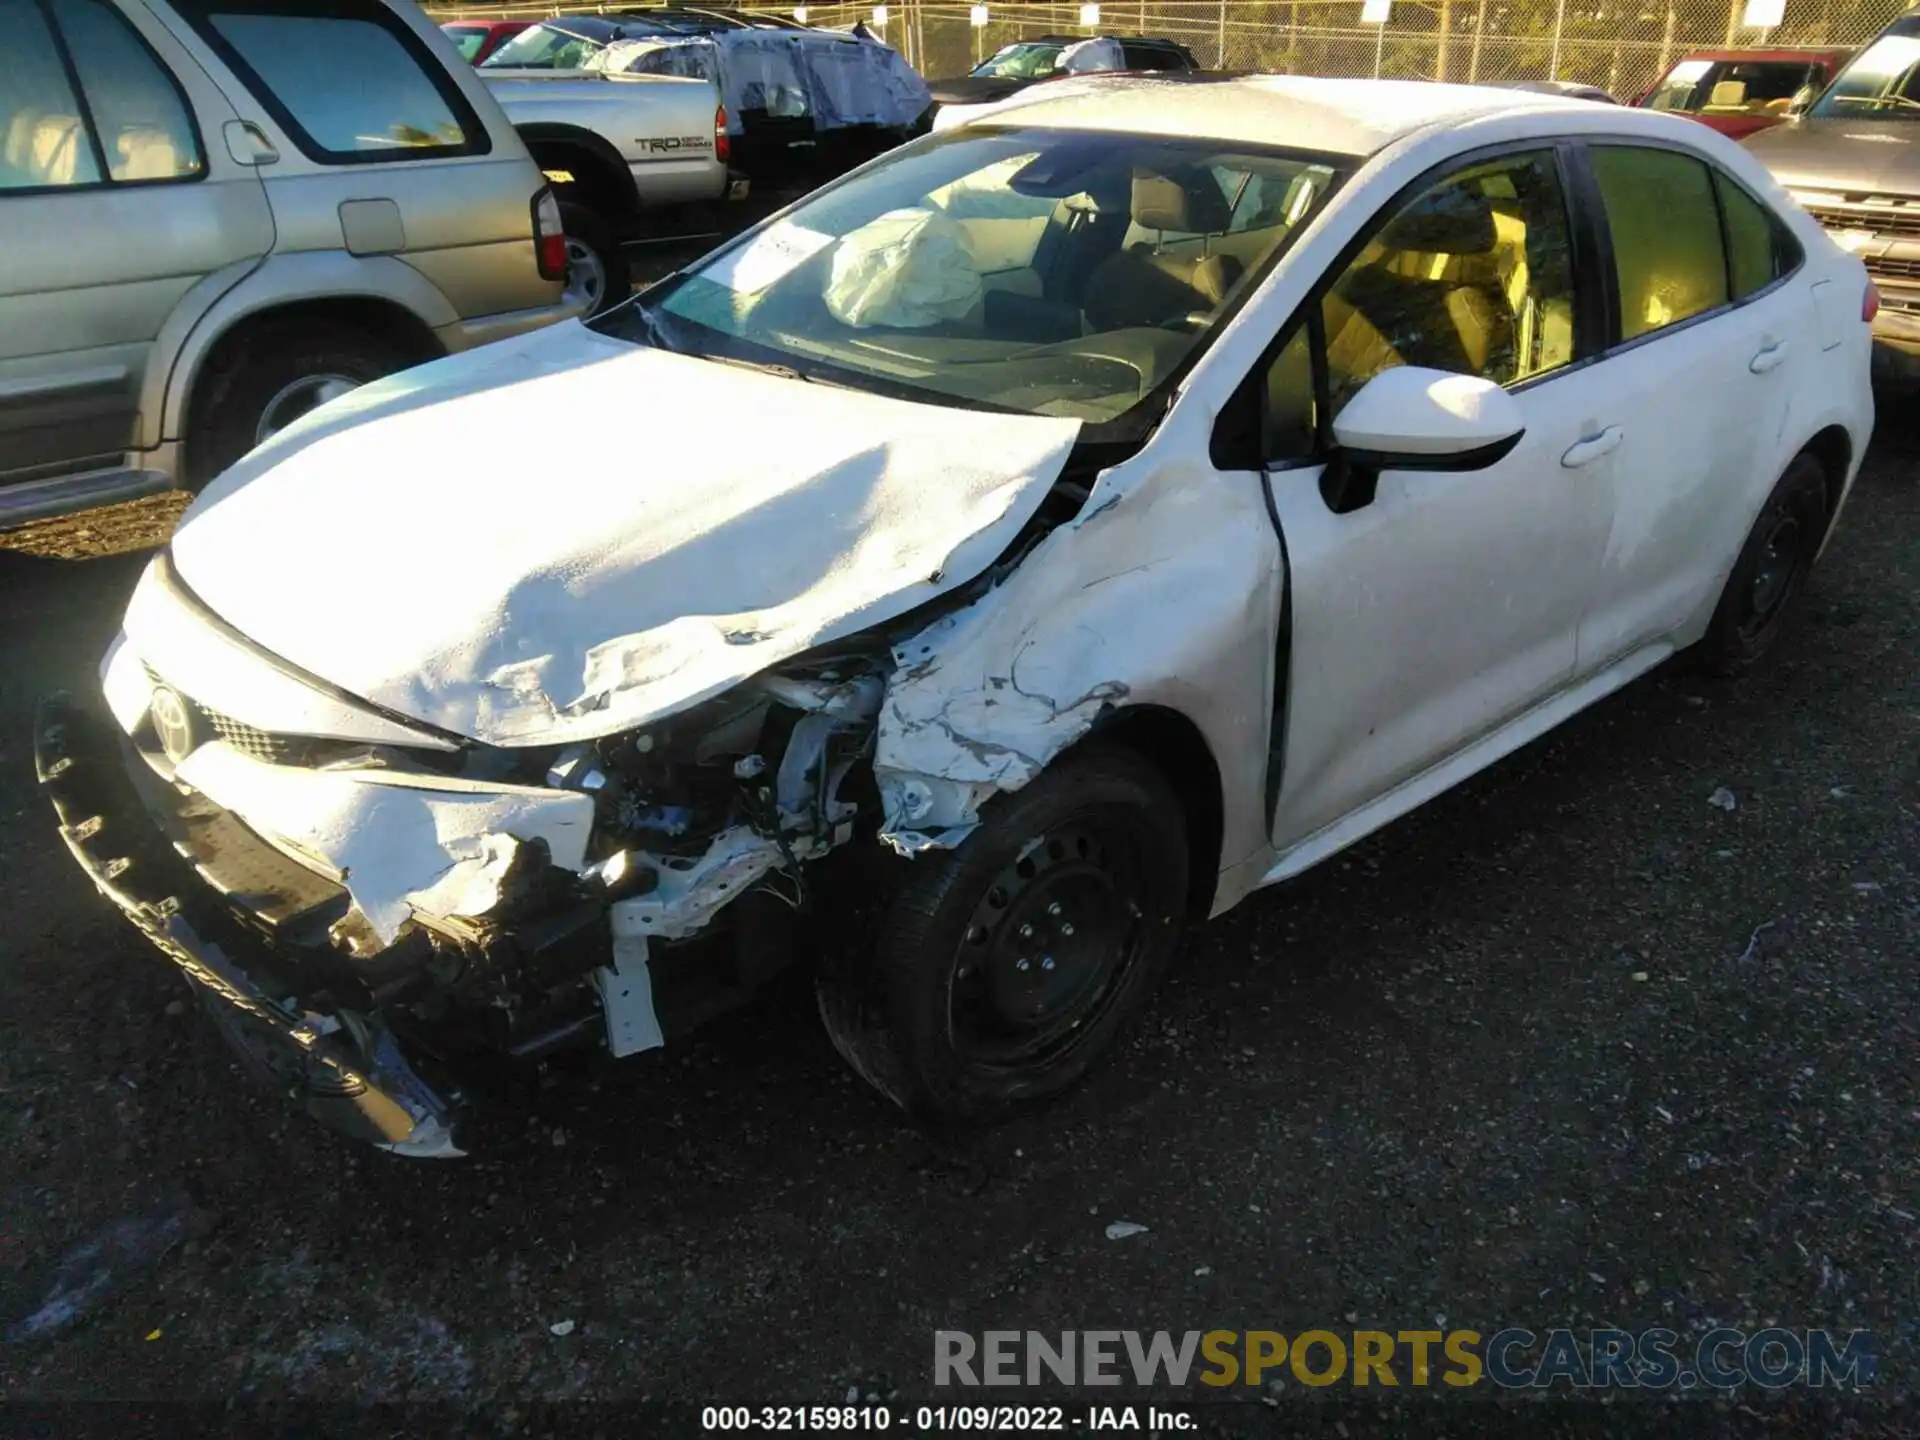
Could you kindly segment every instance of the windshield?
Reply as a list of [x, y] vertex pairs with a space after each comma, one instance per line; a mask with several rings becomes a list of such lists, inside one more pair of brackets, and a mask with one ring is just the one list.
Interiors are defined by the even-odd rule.
[[1856, 117], [1871, 113], [1875, 118], [1909, 120], [1920, 116], [1920, 81], [1915, 78], [1920, 65], [1920, 22], [1900, 21], [1871, 44], [1844, 69], [1809, 113], [1823, 117]]
[[1054, 73], [1064, 46], [1056, 43], [1016, 43], [1004, 47], [971, 72], [974, 76], [1028, 80], [1040, 78]]
[[967, 128], [910, 145], [826, 190], [597, 323], [610, 332], [692, 353], [776, 366], [807, 378], [942, 403], [1106, 423], [1120, 419], [1177, 376], [1328, 195], [1342, 172], [1331, 158], [1197, 140], [1048, 130]]
[[588, 58], [603, 48], [600, 43], [565, 31], [548, 24], [538, 24], [513, 36], [483, 61], [480, 68], [581, 69]]
[[1810, 83], [1817, 83], [1818, 71], [1807, 61], [1695, 60], [1680, 62], [1644, 101], [1646, 109], [1711, 115], [1783, 115], [1794, 97]]

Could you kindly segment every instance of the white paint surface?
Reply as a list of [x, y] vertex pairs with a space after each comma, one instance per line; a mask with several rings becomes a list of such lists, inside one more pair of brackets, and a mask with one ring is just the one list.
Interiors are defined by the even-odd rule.
[[592, 797], [574, 792], [474, 784], [458, 780], [382, 771], [313, 770], [267, 765], [216, 741], [202, 746], [176, 768], [179, 779], [309, 862], [320, 861], [337, 875], [382, 942], [391, 942], [416, 908], [435, 915], [480, 914], [494, 902], [494, 887], [517, 842], [544, 839], [557, 866], [580, 870], [593, 818]]
[[172, 546], [180, 573], [213, 610], [262, 646], [355, 695], [457, 733], [501, 744], [557, 743], [617, 732], [709, 696], [820, 642], [863, 629], [971, 579], [1002, 551], [1062, 470], [1079, 423], [922, 405], [761, 374], [605, 338], [575, 323], [422, 367], [356, 391], [251, 455], [208, 490], [183, 519]]
[[1481, 378], [1403, 365], [1378, 374], [1344, 406], [1335, 423], [1336, 439], [1345, 447], [1393, 454], [1445, 456], [1481, 448], [1515, 436], [1526, 424], [1519, 406], [1501, 387]]

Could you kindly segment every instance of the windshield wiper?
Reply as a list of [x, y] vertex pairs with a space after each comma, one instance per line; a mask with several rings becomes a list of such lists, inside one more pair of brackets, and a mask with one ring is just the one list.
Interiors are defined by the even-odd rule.
[[717, 352], [699, 352], [701, 358], [786, 379], [816, 384], [816, 377], [803, 372], [792, 366], [776, 362], [759, 361]]

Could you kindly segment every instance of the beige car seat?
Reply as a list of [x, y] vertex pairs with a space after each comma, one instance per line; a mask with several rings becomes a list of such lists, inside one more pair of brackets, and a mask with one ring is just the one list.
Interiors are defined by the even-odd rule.
[[[1098, 332], [1136, 326], [1157, 326], [1221, 305], [1244, 269], [1235, 257], [1209, 253], [1168, 253], [1156, 244], [1128, 247], [1102, 261], [1089, 275], [1081, 301], [1089, 329]], [[1185, 237], [1223, 235], [1232, 215], [1227, 201], [1210, 176], [1201, 171], [1181, 178], [1139, 169], [1132, 179], [1131, 216], [1135, 225], [1145, 230]]]
[[8, 166], [27, 177], [30, 185], [61, 186], [97, 181], [94, 161], [79, 117], [27, 109], [17, 112], [9, 126], [3, 155]]

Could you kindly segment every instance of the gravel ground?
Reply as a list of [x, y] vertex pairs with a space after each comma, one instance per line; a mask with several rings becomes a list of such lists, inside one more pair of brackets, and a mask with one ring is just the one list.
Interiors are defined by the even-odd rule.
[[[0, 1394], [19, 1399], [239, 1397], [442, 1402], [507, 1423], [551, 1399], [838, 1402], [851, 1390], [925, 1398], [934, 1328], [1301, 1328], [1830, 1326], [1876, 1332], [1882, 1397], [1910, 1389], [1919, 1306], [1915, 959], [1920, 958], [1920, 436], [1883, 435], [1797, 629], [1761, 674], [1729, 686], [1663, 670], [1345, 856], [1196, 933], [1143, 1033], [1063, 1105], [960, 1143], [923, 1137], [845, 1074], [799, 992], [722, 1022], [690, 1047], [613, 1065], [556, 1065], [526, 1078], [519, 1117], [499, 1148], [457, 1165], [411, 1164], [348, 1148], [250, 1088], [162, 965], [89, 889], [59, 846], [33, 784], [28, 727], [36, 691], [86, 684], [141, 558], [48, 559], [153, 540], [165, 518], [153, 502], [38, 530], [0, 558], [0, 918], [0, 1320], [38, 1306], [58, 1258], [166, 1190], [184, 1187], [201, 1212], [170, 1254], [58, 1339], [0, 1344]], [[1797, 1429], [1805, 1412], [1749, 1397], [1745, 1409], [1642, 1401], [1606, 1407], [1610, 1428], [1699, 1433], [1709, 1416]], [[1328, 1414], [1296, 1389], [1207, 1413], [1209, 1429], [1247, 1432]], [[1412, 1428], [1484, 1432], [1494, 1410], [1412, 1411]], [[1556, 1407], [1531, 1434], [1591, 1420]], [[1862, 1413], [1873, 1433], [1903, 1433], [1886, 1411]], [[1150, 1227], [1120, 1242], [1103, 1233], [1116, 1219]]]

